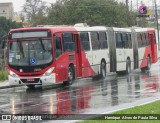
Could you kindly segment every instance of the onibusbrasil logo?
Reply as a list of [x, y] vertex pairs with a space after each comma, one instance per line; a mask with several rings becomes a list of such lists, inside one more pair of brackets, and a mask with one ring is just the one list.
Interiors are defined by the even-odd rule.
[[147, 7], [143, 5], [144, 6], [140, 6], [139, 9], [139, 13], [142, 14], [147, 14]]

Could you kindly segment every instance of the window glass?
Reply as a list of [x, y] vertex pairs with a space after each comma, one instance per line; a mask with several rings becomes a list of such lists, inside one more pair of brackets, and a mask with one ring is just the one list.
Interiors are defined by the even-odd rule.
[[127, 34], [128, 44], [128, 48], [132, 48], [132, 41], [131, 34], [129, 33]]
[[137, 35], [138, 47], [142, 47], [142, 38], [140, 33], [137, 33]]
[[116, 33], [115, 37], [116, 35], [116, 47], [118, 48], [122, 48], [123, 47], [122, 42], [122, 34], [120, 33]]
[[100, 41], [98, 39], [98, 33], [96, 32], [91, 32], [91, 40], [92, 48], [93, 50], [100, 49]]
[[143, 46], [144, 48], [147, 44], [146, 37], [145, 33], [142, 33], [142, 36]]
[[89, 50], [90, 50], [89, 38], [88, 33], [80, 33], [80, 37], [82, 50], [86, 51]]
[[150, 34], [146, 33], [146, 45], [148, 46], [150, 44], [149, 41], [149, 35]]
[[102, 49], [108, 48], [107, 39], [106, 32], [99, 32], [99, 35], [100, 47]]
[[123, 46], [124, 48], [128, 48], [128, 41], [127, 34], [125, 33], [123, 33]]
[[64, 33], [63, 36], [64, 50], [66, 52], [70, 52], [74, 51], [74, 43], [72, 37], [72, 33]]
[[62, 54], [62, 50], [61, 39], [60, 37], [55, 37], [55, 50], [56, 58], [60, 56]]
[[52, 45], [51, 40], [47, 40], [43, 39], [44, 40], [33, 40], [27, 41], [19, 40], [16, 42], [9, 42], [8, 48], [9, 62], [10, 65], [23, 66], [31, 66], [42, 65], [50, 63], [53, 59], [52, 54]]
[[155, 45], [156, 43], [156, 38], [155, 31], [153, 36], [154, 40]]

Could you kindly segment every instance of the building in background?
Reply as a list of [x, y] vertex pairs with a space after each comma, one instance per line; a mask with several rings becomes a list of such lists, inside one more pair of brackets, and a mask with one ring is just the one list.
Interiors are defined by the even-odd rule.
[[14, 12], [13, 3], [12, 2], [8, 2], [6, 3], [0, 3], [0, 16], [7, 17], [5, 18], [13, 20], [14, 16]]

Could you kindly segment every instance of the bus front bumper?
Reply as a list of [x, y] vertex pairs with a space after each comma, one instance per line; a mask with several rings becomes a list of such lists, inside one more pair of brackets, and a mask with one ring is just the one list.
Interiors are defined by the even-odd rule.
[[9, 84], [12, 85], [32, 85], [30, 84], [37, 85], [47, 85], [56, 83], [56, 77], [54, 76], [56, 76], [54, 72], [53, 74], [52, 74], [48, 76], [34, 77], [13, 77], [10, 75], [8, 76], [9, 80]]

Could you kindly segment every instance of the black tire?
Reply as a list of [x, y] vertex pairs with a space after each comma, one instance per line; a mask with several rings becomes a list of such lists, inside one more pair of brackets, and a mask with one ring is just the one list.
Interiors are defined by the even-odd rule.
[[127, 60], [126, 65], [126, 74], [130, 74], [131, 72], [131, 64], [130, 60]]
[[147, 59], [147, 65], [146, 70], [150, 70], [151, 68], [151, 61], [149, 56]]
[[30, 89], [34, 89], [35, 87], [35, 85], [28, 85], [26, 86]]
[[106, 76], [106, 64], [103, 60], [101, 63], [101, 77], [103, 80]]
[[68, 71], [68, 80], [62, 83], [69, 85], [71, 85], [73, 83], [74, 79], [74, 70], [72, 66], [69, 66]]

